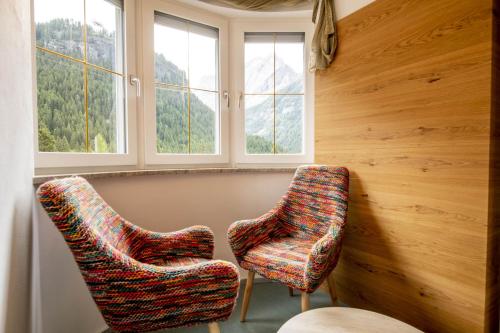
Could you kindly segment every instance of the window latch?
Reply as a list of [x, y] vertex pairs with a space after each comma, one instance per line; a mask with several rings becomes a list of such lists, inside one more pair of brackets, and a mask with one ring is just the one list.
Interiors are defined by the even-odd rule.
[[230, 106], [230, 96], [228, 91], [227, 90], [223, 92], [223, 96], [225, 100], [226, 99], [227, 108], [231, 107]]
[[241, 91], [238, 98], [238, 108], [241, 109], [241, 102], [243, 97], [243, 93]]
[[130, 75], [130, 84], [136, 87], [136, 96], [139, 97], [141, 96], [141, 82], [139, 78], [133, 75]]

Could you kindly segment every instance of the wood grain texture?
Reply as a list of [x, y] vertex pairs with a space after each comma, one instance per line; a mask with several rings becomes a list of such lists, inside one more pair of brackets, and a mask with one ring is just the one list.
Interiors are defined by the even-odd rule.
[[308, 311], [295, 316], [290, 319], [279, 329], [277, 333], [372, 333], [423, 333], [423, 332], [397, 320], [374, 312], [346, 307], [327, 307]]
[[215, 323], [209, 323], [208, 326], [209, 333], [220, 333], [220, 329], [218, 323], [214, 322]]
[[240, 316], [240, 321], [243, 322], [246, 320], [246, 317], [252, 292], [253, 290], [253, 286], [255, 274], [256, 273], [252, 271], [248, 271], [248, 275], [245, 287], [243, 298], [241, 311]]
[[306, 292], [301, 292], [301, 311], [304, 312], [309, 310], [310, 308], [310, 294]]
[[491, 245], [496, 238], [498, 216], [492, 216], [496, 200], [492, 193], [496, 183], [492, 181], [494, 137], [492, 127], [495, 109], [492, 105], [492, 2], [488, 0], [378, 0], [339, 22], [339, 47], [336, 59], [331, 68], [316, 75], [316, 163], [347, 166], [351, 171], [351, 196], [347, 234], [341, 261], [335, 273], [339, 300], [350, 305], [380, 312], [412, 324], [425, 332], [498, 332], [496, 263], [491, 259], [499, 254]]
[[488, 331], [495, 332], [499, 332], [499, 319], [498, 315], [500, 291], [500, 277], [499, 279], [500, 268], [500, 173], [500, 68], [500, 1], [496, 0], [493, 3], [493, 58], [492, 81], [492, 106], [491, 129], [490, 170], [490, 207], [488, 235], [487, 285], [486, 290], [486, 312], [490, 315], [486, 323]]

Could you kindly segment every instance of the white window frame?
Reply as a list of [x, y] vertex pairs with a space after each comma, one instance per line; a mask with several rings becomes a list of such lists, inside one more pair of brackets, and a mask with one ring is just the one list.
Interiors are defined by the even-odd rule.
[[[144, 152], [146, 165], [179, 165], [224, 164], [229, 162], [228, 125], [229, 127], [228, 102], [224, 98], [224, 92], [228, 90], [227, 84], [228, 80], [228, 19], [207, 11], [181, 6], [171, 2], [156, 0], [142, 1], [142, 46], [144, 98]], [[220, 148], [218, 154], [163, 154], [157, 153], [156, 144], [156, 104], [154, 78], [154, 15], [155, 11], [214, 27], [219, 29], [219, 77], [220, 133]]]
[[34, 1], [32, 0], [32, 48], [34, 107], [34, 122], [35, 168], [58, 168], [103, 166], [130, 165], [137, 165], [137, 122], [136, 105], [137, 101], [136, 92], [136, 87], [132, 86], [129, 81], [129, 75], [136, 72], [136, 50], [135, 37], [136, 33], [135, 16], [135, 0], [123, 0], [124, 54], [124, 81], [126, 103], [125, 107], [126, 153], [95, 153], [51, 152], [38, 152], [38, 120], [37, 105], [36, 48], [36, 25], [33, 11], [34, 5]]
[[[248, 164], [269, 164], [292, 165], [308, 163], [313, 163], [314, 159], [314, 74], [308, 71], [309, 48], [314, 31], [314, 27], [309, 18], [275, 18], [271, 19], [236, 19], [231, 21], [231, 38], [230, 42], [231, 48], [231, 91], [236, 94], [233, 105], [232, 134], [232, 141], [233, 145], [232, 154], [235, 165]], [[245, 44], [244, 40], [245, 32], [304, 32], [305, 36], [304, 65], [305, 86], [304, 97], [304, 152], [300, 154], [246, 154], [245, 139], [245, 125], [244, 120], [245, 116], [244, 97], [244, 52]]]
[[[307, 63], [314, 27], [309, 18], [229, 18], [211, 12], [172, 1], [158, 0], [139, 1], [135, 0], [124, 0], [124, 38], [126, 113], [126, 154], [91, 153], [38, 152], [38, 122], [36, 96], [36, 28], [32, 9], [32, 46], [33, 76], [35, 165], [36, 169], [44, 169], [63, 170], [67, 168], [78, 168], [134, 166], [144, 168], [151, 168], [160, 166], [173, 167], [205, 166], [295, 165], [314, 162], [314, 75], [307, 70]], [[214, 27], [219, 28], [219, 65], [220, 147], [219, 154], [157, 154], [156, 149], [156, 113], [154, 81], [154, 11], [162, 12], [167, 14]], [[304, 32], [305, 36], [304, 62], [305, 66], [304, 117], [304, 154], [290, 154], [246, 155], [244, 123], [244, 100], [239, 101], [240, 96], [244, 91], [244, 32]], [[136, 87], [130, 83], [131, 74], [141, 78], [142, 87], [141, 91], [142, 97], [137, 97]], [[230, 91], [230, 102], [224, 98], [224, 93]]]

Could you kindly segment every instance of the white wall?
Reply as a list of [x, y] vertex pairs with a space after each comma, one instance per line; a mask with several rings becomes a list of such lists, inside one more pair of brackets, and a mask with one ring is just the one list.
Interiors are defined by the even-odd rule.
[[349, 15], [367, 5], [375, 1], [376, 0], [334, 0], [335, 2], [335, 7], [337, 19], [339, 20]]
[[[228, 226], [235, 220], [257, 217], [270, 209], [286, 191], [292, 177], [292, 173], [239, 173], [235, 174], [211, 174], [148, 176], [102, 179], [91, 182], [96, 189], [112, 207], [131, 222], [151, 230], [167, 232], [198, 224], [209, 226], [215, 232], [215, 257], [235, 262], [227, 242], [226, 235]], [[37, 204], [39, 210], [37, 216], [40, 262], [40, 294], [38, 294], [41, 312], [40, 333], [78, 333], [101, 332], [105, 325], [94, 304], [69, 251], [59, 233], [38, 204]]]
[[0, 332], [23, 333], [28, 331], [30, 318], [29, 309], [29, 269], [31, 212], [33, 188], [31, 184], [33, 172], [32, 115], [32, 86], [30, 33], [30, 2], [26, 0], [1, 0], [0, 11], [0, 205]]

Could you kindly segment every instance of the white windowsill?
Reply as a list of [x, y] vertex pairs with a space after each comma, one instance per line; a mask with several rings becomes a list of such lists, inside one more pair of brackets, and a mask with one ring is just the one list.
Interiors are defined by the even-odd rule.
[[33, 185], [39, 185], [47, 181], [57, 178], [62, 178], [74, 176], [80, 176], [86, 179], [116, 178], [119, 177], [145, 176], [152, 175], [166, 175], [189, 174], [216, 174], [239, 173], [293, 173], [297, 169], [294, 167], [277, 167], [229, 168], [208, 168], [174, 169], [142, 170], [113, 171], [99, 172], [76, 173], [72, 174], [43, 175], [35, 176], [33, 178]]

